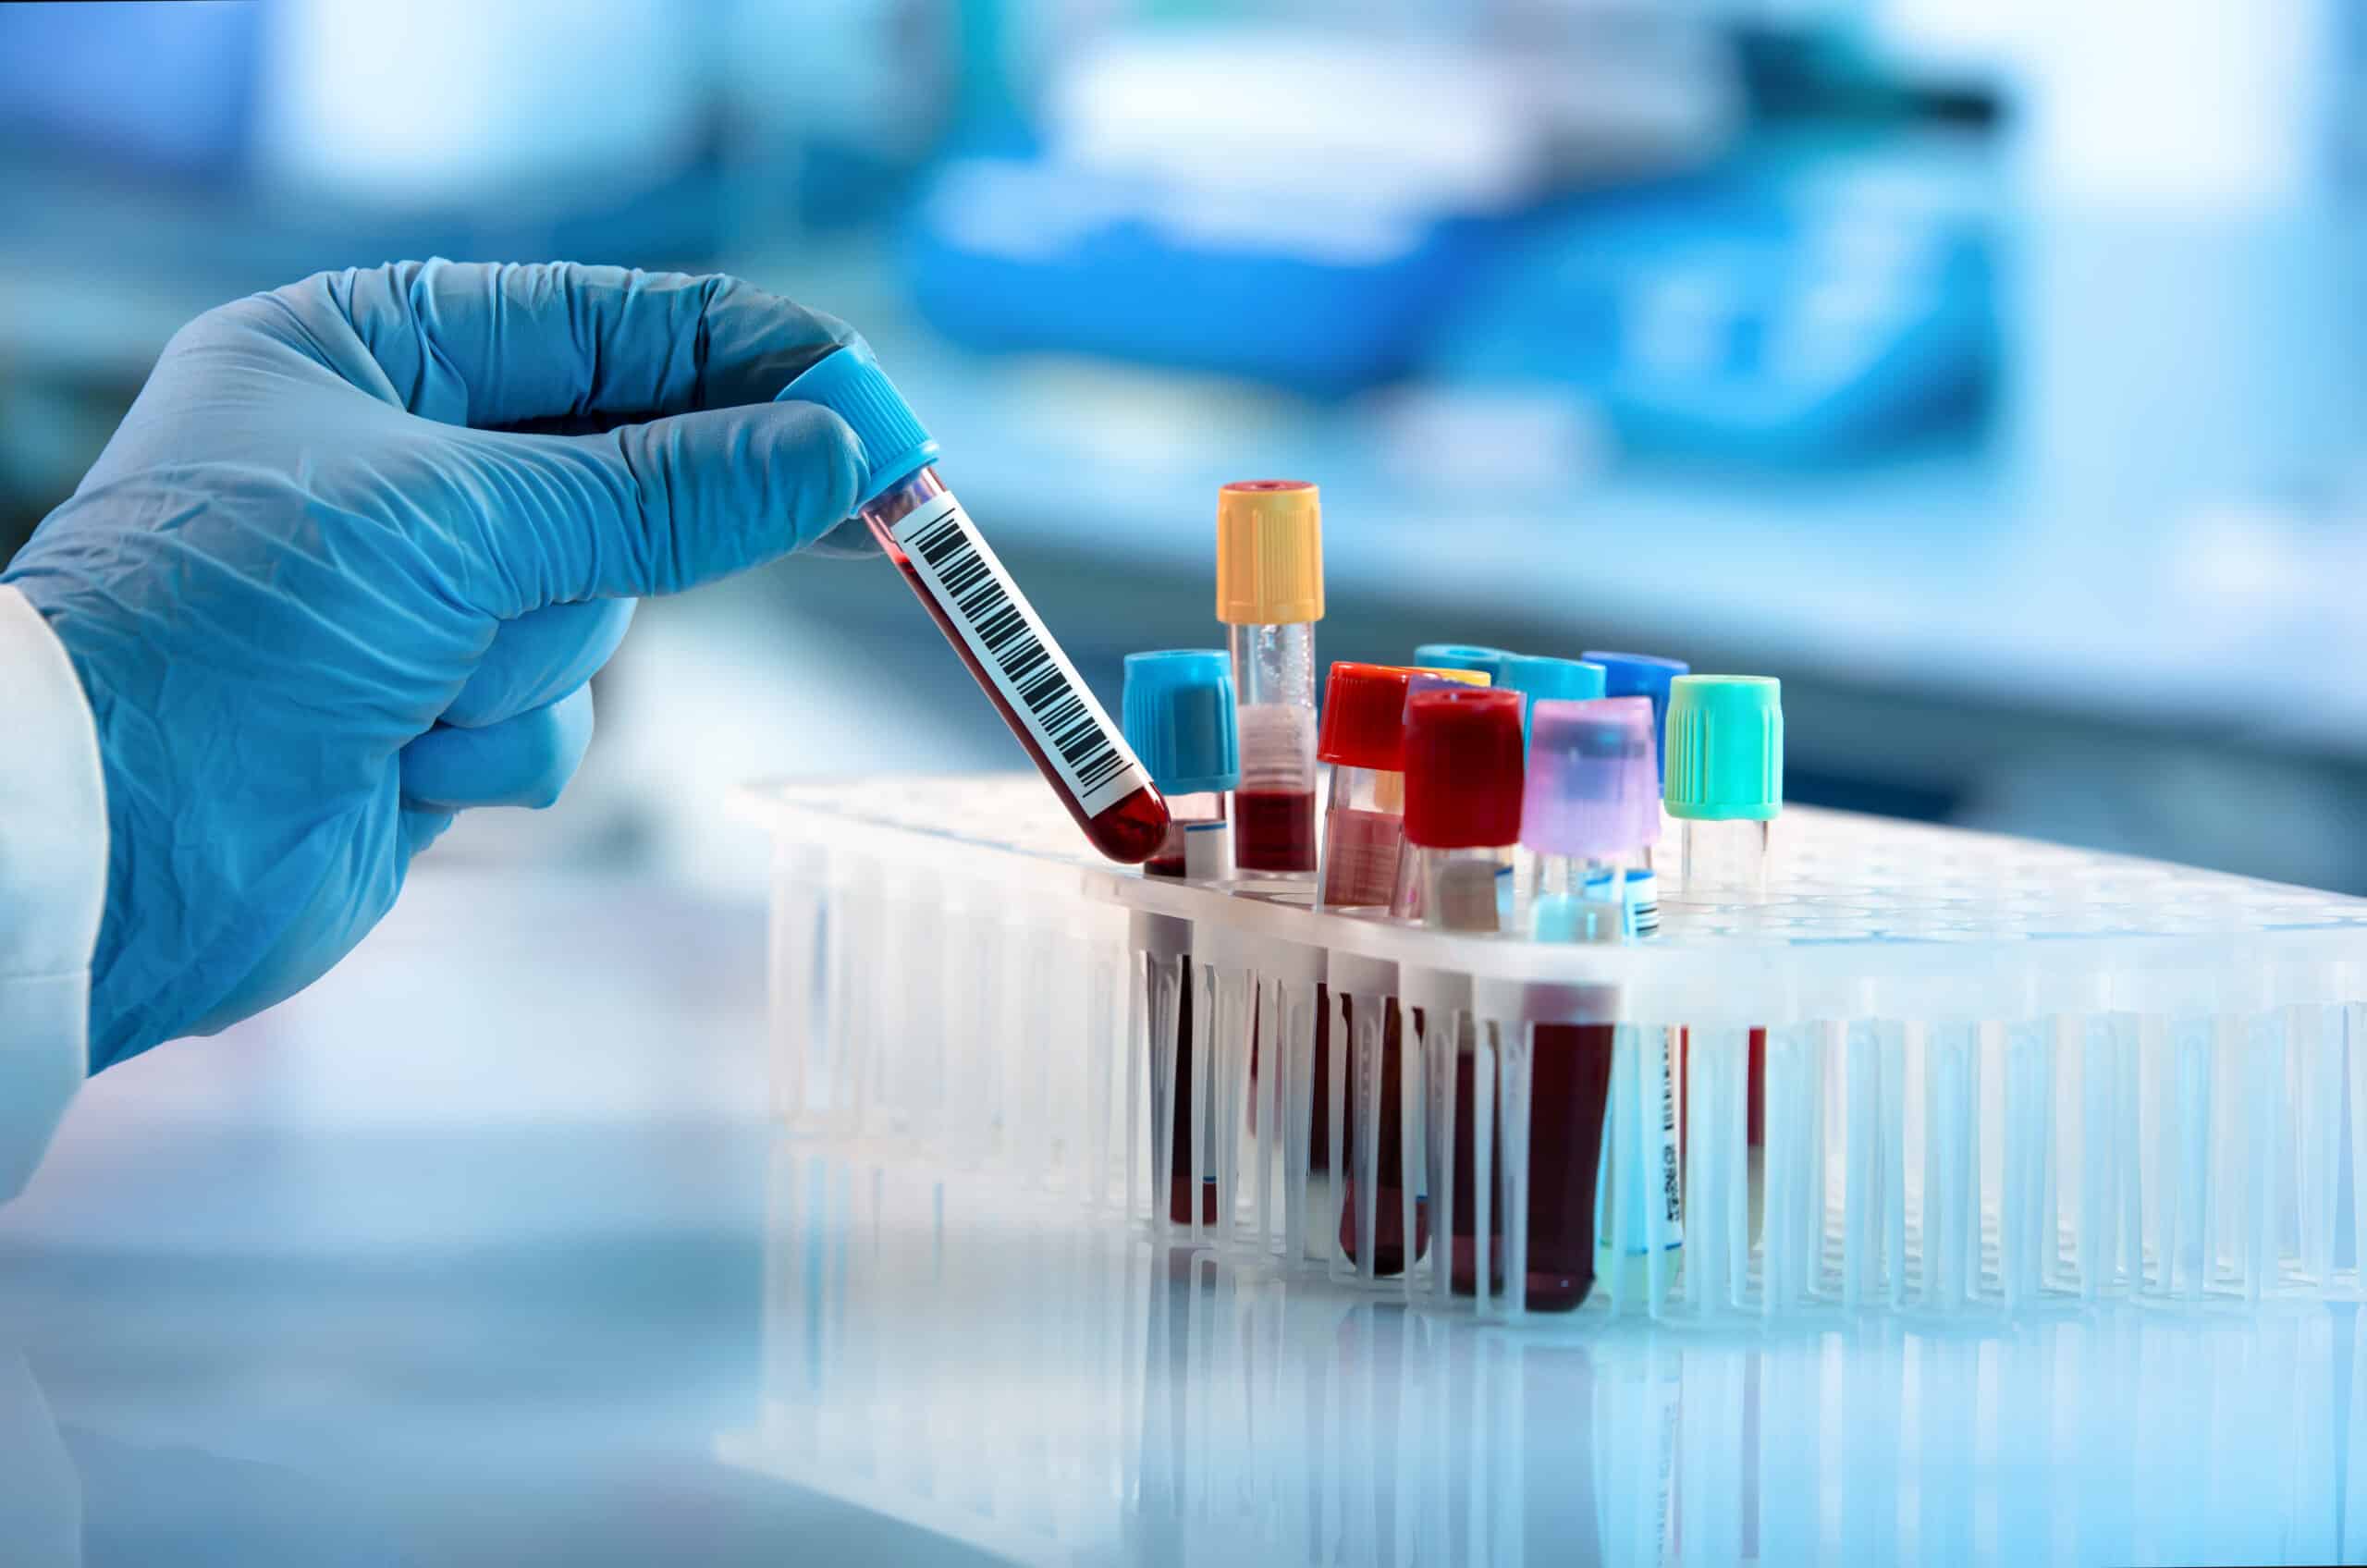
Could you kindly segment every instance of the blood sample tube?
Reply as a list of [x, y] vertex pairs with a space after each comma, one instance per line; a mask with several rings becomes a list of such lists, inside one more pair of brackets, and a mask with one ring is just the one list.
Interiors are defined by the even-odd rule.
[[1319, 496], [1316, 485], [1295, 481], [1251, 481], [1226, 484], [1220, 490], [1217, 539], [1217, 615], [1227, 626], [1237, 692], [1242, 778], [1234, 802], [1236, 866], [1245, 872], [1275, 877], [1311, 877], [1317, 867], [1314, 625], [1323, 615]]
[[870, 476], [856, 508], [859, 514], [1096, 849], [1112, 861], [1134, 864], [1151, 856], [1165, 839], [1170, 819], [1167, 805], [1120, 733], [934, 467], [939, 448], [865, 346], [858, 342], [833, 351], [783, 389], [779, 399], [816, 402], [836, 412], [853, 429]]
[[1393, 667], [1338, 661], [1331, 666], [1326, 686], [1318, 750], [1318, 760], [1332, 765], [1331, 788], [1325, 818], [1318, 903], [1323, 908], [1387, 907], [1397, 887], [1404, 814], [1403, 731], [1409, 671]]
[[[1599, 1013], [1605, 1022], [1539, 1023], [1534, 1028], [1526, 1292], [1531, 1308], [1565, 1309], [1583, 1302], [1595, 1273], [1597, 1250], [1611, 1247], [1618, 1263], [1665, 1255], [1681, 1243], [1672, 1041], [1667, 1029], [1616, 1023], [1617, 998], [1599, 991], [1573, 996], [1574, 1011]], [[1658, 927], [1650, 872], [1639, 867], [1641, 852], [1659, 828], [1660, 806], [1651, 706], [1646, 698], [1632, 697], [1569, 702], [1551, 700], [1533, 705], [1522, 838], [1535, 856], [1537, 888], [1530, 901], [1530, 935], [1540, 942], [1637, 941]], [[1626, 1108], [1619, 1147], [1605, 1145], [1606, 1103], [1614, 1091]]]
[[[1503, 928], [1498, 882], [1509, 848], [1518, 841], [1522, 790], [1521, 697], [1514, 692], [1452, 685], [1410, 692], [1405, 712], [1407, 873], [1402, 876], [1400, 907], [1414, 907], [1424, 925], [1431, 929], [1492, 933]], [[1494, 1189], [1496, 1172], [1476, 1169], [1474, 1122], [1476, 1027], [1467, 1014], [1443, 1022], [1410, 1007], [1408, 1024], [1429, 1050], [1453, 1050], [1456, 1108], [1443, 1155], [1457, 1174], [1448, 1215], [1451, 1279], [1455, 1289], [1469, 1293], [1475, 1281], [1476, 1191], [1483, 1181]]]
[[1419, 645], [1414, 652], [1414, 667], [1436, 670], [1465, 670], [1477, 671], [1489, 675], [1490, 685], [1502, 685], [1498, 671], [1502, 661], [1509, 655], [1505, 650], [1483, 646], [1439, 643]]
[[[1169, 803], [1171, 820], [1164, 842], [1145, 864], [1146, 875], [1199, 881], [1220, 880], [1232, 872], [1226, 794], [1239, 781], [1234, 696], [1227, 655], [1215, 649], [1137, 653], [1127, 657], [1121, 707], [1126, 738]], [[1162, 915], [1136, 913], [1135, 947], [1145, 957], [1143, 1016], [1158, 1033], [1149, 1040], [1154, 1159], [1163, 1159], [1169, 1219], [1183, 1226], [1194, 1223], [1196, 1184], [1199, 1224], [1213, 1225], [1219, 1214], [1213, 1114], [1196, 1128], [1193, 1111], [1195, 1073], [1198, 1071], [1189, 922]]]
[[[1408, 711], [1401, 713], [1401, 750], [1403, 726], [1407, 721], [1413, 698], [1426, 692], [1453, 690], [1462, 687], [1488, 687], [1493, 679], [1487, 671], [1471, 669], [1417, 668], [1407, 669], [1406, 699]], [[1390, 900], [1390, 913], [1396, 918], [1417, 922], [1423, 920], [1422, 885], [1417, 858], [1400, 852], [1397, 881]], [[1509, 870], [1509, 861], [1502, 869]]]
[[[1499, 930], [1496, 881], [1502, 848], [1516, 840], [1521, 777], [1518, 696], [1486, 690], [1484, 670], [1408, 670], [1401, 719], [1405, 804], [1404, 842], [1392, 913], [1445, 929]], [[1376, 1136], [1380, 1152], [1375, 1198], [1376, 1234], [1371, 1261], [1377, 1275], [1402, 1271], [1408, 1260], [1404, 1240], [1404, 1104], [1396, 1088], [1403, 1050], [1415, 1048], [1429, 1023], [1423, 1007], [1391, 1000], [1384, 1017]], [[1360, 1209], [1354, 1180], [1343, 1183], [1339, 1238], [1348, 1256], [1362, 1256], [1355, 1224]], [[1413, 1256], [1419, 1256], [1429, 1244], [1430, 1223], [1428, 1196], [1416, 1196]], [[1415, 769], [1424, 770], [1424, 804], [1417, 807]], [[1427, 827], [1417, 831], [1414, 815], [1425, 810]], [[1458, 1065], [1466, 1085], [1470, 1070], [1467, 1059]], [[1469, 701], [1475, 707], [1441, 706]]]

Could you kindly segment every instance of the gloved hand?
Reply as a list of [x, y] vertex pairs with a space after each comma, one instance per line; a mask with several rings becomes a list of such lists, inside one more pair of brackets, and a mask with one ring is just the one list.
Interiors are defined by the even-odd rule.
[[111, 837], [107, 904], [93, 962], [90, 1032], [92, 1072], [184, 1033], [210, 1033], [302, 989], [347, 953], [392, 905], [411, 860], [469, 805], [550, 803], [573, 771], [591, 733], [589, 680], [623, 637], [634, 595], [677, 592], [811, 543], [847, 517], [865, 474], [851, 431], [828, 410], [771, 397], [851, 334], [842, 325], [734, 281], [574, 266], [476, 266], [431, 262], [316, 276], [209, 312], [177, 334], [97, 464], [0, 576], [24, 593], [65, 644], [97, 719]]

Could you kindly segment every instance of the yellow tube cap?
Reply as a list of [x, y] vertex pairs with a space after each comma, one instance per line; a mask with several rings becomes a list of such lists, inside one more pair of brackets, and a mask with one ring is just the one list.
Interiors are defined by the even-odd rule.
[[1433, 676], [1450, 681], [1478, 687], [1489, 687], [1492, 685], [1492, 675], [1485, 670], [1410, 666], [1403, 667], [1408, 673]]
[[1293, 624], [1319, 620], [1324, 613], [1318, 490], [1316, 484], [1294, 481], [1266, 480], [1227, 484], [1220, 489], [1217, 536], [1217, 617], [1227, 624]]

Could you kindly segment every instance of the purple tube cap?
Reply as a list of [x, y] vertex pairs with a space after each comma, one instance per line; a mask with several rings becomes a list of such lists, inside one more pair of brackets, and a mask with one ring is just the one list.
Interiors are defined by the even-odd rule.
[[1533, 704], [1522, 818], [1522, 843], [1540, 854], [1595, 859], [1631, 855], [1655, 841], [1660, 830], [1661, 804], [1652, 705], [1649, 697], [1626, 696], [1585, 700], [1545, 700]]

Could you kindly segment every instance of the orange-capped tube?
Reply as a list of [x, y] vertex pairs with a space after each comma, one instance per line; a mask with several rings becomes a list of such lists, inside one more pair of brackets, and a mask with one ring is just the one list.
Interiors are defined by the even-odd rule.
[[1317, 485], [1297, 480], [1257, 480], [1225, 484], [1220, 491], [1217, 522], [1217, 615], [1229, 628], [1230, 651], [1237, 691], [1241, 781], [1234, 797], [1234, 849], [1236, 868], [1252, 876], [1294, 879], [1312, 876], [1317, 869], [1314, 623], [1323, 615], [1320, 506]]

